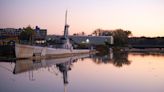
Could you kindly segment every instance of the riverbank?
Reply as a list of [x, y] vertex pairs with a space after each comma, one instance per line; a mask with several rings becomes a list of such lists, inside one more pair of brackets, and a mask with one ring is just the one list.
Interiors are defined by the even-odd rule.
[[128, 52], [155, 52], [164, 53], [164, 48], [149, 48], [151, 47], [147, 48], [134, 48], [126, 46], [124, 47], [120, 47], [114, 46], [112, 47], [113, 51], [118, 51], [125, 52], [123, 51]]
[[130, 49], [125, 49], [125, 51], [132, 52], [150, 52], [148, 53], [153, 52], [164, 53], [164, 49], [152, 48], [140, 49], [132, 48]]

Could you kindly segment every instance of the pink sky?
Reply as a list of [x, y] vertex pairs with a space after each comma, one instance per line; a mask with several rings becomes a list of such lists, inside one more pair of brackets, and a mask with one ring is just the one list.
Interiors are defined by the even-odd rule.
[[69, 30], [70, 34], [82, 32], [84, 31], [87, 34], [91, 34], [94, 30], [98, 28], [107, 29], [116, 29], [121, 28], [127, 30], [131, 30], [134, 36], [152, 36], [150, 37], [159, 36], [164, 36], [164, 1], [162, 0], [1, 0], [0, 3], [0, 9], [1, 13], [0, 20], [0, 27], [3, 28], [9, 27], [18, 28], [25, 27], [29, 25], [33, 27], [37, 25], [42, 28], [46, 28], [48, 30], [48, 34], [63, 34], [64, 26], [64, 18], [65, 10], [68, 9], [68, 24], [70, 25], [70, 29]]

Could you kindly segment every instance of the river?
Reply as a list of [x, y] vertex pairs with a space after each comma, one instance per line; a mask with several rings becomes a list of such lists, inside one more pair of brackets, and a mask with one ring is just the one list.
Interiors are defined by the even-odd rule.
[[20, 60], [0, 61], [0, 92], [164, 92], [164, 54], [156, 53], [157, 54], [151, 53], [131, 53], [119, 52], [117, 53], [110, 53], [107, 55], [100, 55], [102, 54], [94, 55], [84, 55], [76, 57], [63, 58], [47, 60]]

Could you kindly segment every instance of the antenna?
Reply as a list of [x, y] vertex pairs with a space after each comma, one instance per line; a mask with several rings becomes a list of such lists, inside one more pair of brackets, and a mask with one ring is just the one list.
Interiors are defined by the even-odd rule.
[[68, 38], [68, 31], [69, 25], [67, 23], [67, 9], [65, 15], [65, 20], [64, 33], [64, 37], [67, 38]]
[[65, 25], [67, 25], [67, 11], [66, 9], [65, 18]]

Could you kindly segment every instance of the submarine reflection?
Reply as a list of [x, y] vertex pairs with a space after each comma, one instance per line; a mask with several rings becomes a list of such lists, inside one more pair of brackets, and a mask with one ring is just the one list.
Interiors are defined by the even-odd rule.
[[131, 61], [128, 60], [128, 53], [124, 52], [122, 52], [110, 51], [109, 53], [105, 55], [100, 53], [94, 54], [93, 55], [85, 54], [77, 56], [70, 57], [64, 58], [51, 59], [41, 60], [19, 60], [13, 61], [11, 62], [15, 62], [11, 64], [15, 66], [14, 67], [12, 70], [13, 74], [16, 75], [23, 74], [27, 74], [28, 72], [28, 77], [30, 81], [34, 81], [36, 80], [35, 77], [37, 78], [35, 73], [37, 70], [37, 72], [43, 69], [45, 69], [49, 72], [46, 73], [51, 73], [56, 75], [56, 76], [60, 75], [62, 76], [64, 92], [67, 92], [67, 88], [69, 83], [69, 72], [72, 68], [74, 64], [75, 63], [79, 61], [80, 58], [82, 61], [86, 58], [90, 58], [91, 61], [97, 64], [112, 64], [117, 67], [122, 67], [122, 66], [131, 64]]
[[[31, 81], [35, 81], [33, 71], [37, 70], [41, 68], [47, 68], [48, 66], [48, 71], [50, 72], [54, 72], [52, 69], [49, 68], [54, 67], [60, 71], [60, 72], [63, 76], [64, 92], [67, 92], [67, 86], [69, 82], [68, 81], [68, 71], [70, 71], [72, 66], [74, 65], [72, 64], [78, 61], [78, 59], [82, 59], [90, 57], [89, 56], [89, 54], [84, 55], [86, 54], [83, 55], [75, 56], [74, 57], [60, 58], [56, 59], [44, 60], [18, 60], [15, 62], [15, 66], [13, 72], [13, 74], [17, 74], [15, 75], [25, 72], [29, 72], [29, 80]], [[55, 74], [57, 75], [59, 74], [55, 72]]]

